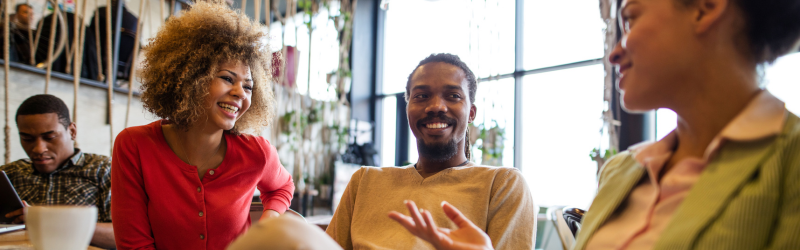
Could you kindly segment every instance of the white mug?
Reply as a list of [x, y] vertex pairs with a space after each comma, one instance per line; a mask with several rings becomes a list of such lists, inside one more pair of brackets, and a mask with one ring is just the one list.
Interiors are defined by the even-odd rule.
[[94, 233], [98, 214], [97, 208], [93, 206], [32, 206], [26, 208], [25, 214], [26, 227], [29, 238], [35, 249], [40, 250], [87, 250]]

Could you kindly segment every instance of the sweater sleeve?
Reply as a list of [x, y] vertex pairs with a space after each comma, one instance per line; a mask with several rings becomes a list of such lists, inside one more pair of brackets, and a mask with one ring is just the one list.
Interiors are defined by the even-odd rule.
[[148, 197], [145, 191], [138, 148], [128, 130], [124, 130], [117, 136], [113, 150], [111, 176], [111, 189], [113, 190], [111, 211], [115, 239], [117, 248], [122, 250], [133, 249], [155, 249], [154, 242], [147, 212]]
[[259, 181], [257, 187], [261, 194], [260, 198], [262, 202], [265, 211], [268, 209], [276, 211], [282, 214], [289, 208], [295, 187], [293, 183], [292, 177], [279, 161], [276, 149], [265, 139], [261, 137], [256, 137], [256, 140], [260, 143], [266, 157], [266, 163], [265, 168]]
[[536, 218], [535, 209], [531, 193], [524, 179], [519, 171], [513, 168], [508, 168], [499, 173], [493, 184], [488, 213], [487, 233], [492, 241], [495, 249], [533, 249], [534, 245], [536, 224]]
[[353, 249], [353, 246], [351, 236], [351, 225], [354, 207], [360, 182], [366, 167], [363, 167], [353, 174], [342, 196], [338, 206], [325, 232], [332, 238], [344, 249]]

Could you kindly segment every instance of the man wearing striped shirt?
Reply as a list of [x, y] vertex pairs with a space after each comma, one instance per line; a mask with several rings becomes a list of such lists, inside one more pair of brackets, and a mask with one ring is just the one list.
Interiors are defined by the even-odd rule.
[[[29, 98], [22, 103], [16, 113], [16, 118], [21, 144], [30, 159], [22, 159], [0, 167], [0, 170], [5, 171], [22, 200], [33, 205], [73, 205], [94, 206], [98, 208], [98, 221], [91, 244], [103, 248], [114, 248], [115, 246], [110, 214], [110, 175], [111, 159], [106, 156], [85, 153], [74, 147], [77, 130], [76, 124], [70, 121], [68, 108], [61, 99], [51, 95], [37, 95]], [[25, 219], [21, 209], [5, 215], [8, 219], [14, 217], [16, 223], [23, 223]]]

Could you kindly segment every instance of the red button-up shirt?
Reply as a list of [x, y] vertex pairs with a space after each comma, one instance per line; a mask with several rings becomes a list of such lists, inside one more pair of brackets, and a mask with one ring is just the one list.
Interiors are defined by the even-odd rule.
[[228, 146], [223, 161], [217, 168], [208, 170], [201, 181], [198, 176], [197, 168], [182, 161], [169, 147], [162, 132], [161, 120], [148, 125], [128, 128], [117, 135], [112, 160], [112, 191], [111, 210], [117, 249], [223, 249], [239, 235], [245, 232], [250, 224], [249, 209], [255, 188], [260, 190], [264, 209], [270, 209], [283, 213], [290, 204], [294, 189], [291, 175], [280, 164], [275, 148], [265, 139], [258, 136], [223, 134]]

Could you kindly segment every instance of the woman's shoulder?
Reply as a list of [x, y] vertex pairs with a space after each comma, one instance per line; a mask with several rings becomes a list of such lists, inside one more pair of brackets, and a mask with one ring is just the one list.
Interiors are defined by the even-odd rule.
[[148, 142], [155, 143], [160, 140], [156, 136], [164, 136], [161, 132], [161, 120], [157, 120], [149, 124], [129, 127], [122, 130], [116, 137], [115, 141], [115, 145], [124, 145], [126, 144], [131, 145], [138, 144], [144, 142]]
[[161, 131], [161, 120], [157, 120], [145, 125], [134, 126], [128, 127], [124, 129], [119, 133], [117, 138], [123, 137], [132, 137], [153, 136], [156, 132], [156, 130]]
[[609, 178], [615, 175], [620, 172], [626, 172], [627, 169], [639, 167], [636, 163], [633, 153], [629, 151], [623, 151], [612, 157], [604, 164], [598, 172], [598, 182], [603, 183]]
[[783, 134], [789, 138], [800, 138], [800, 118], [795, 114], [791, 112], [786, 112], [788, 113], [785, 122]]

